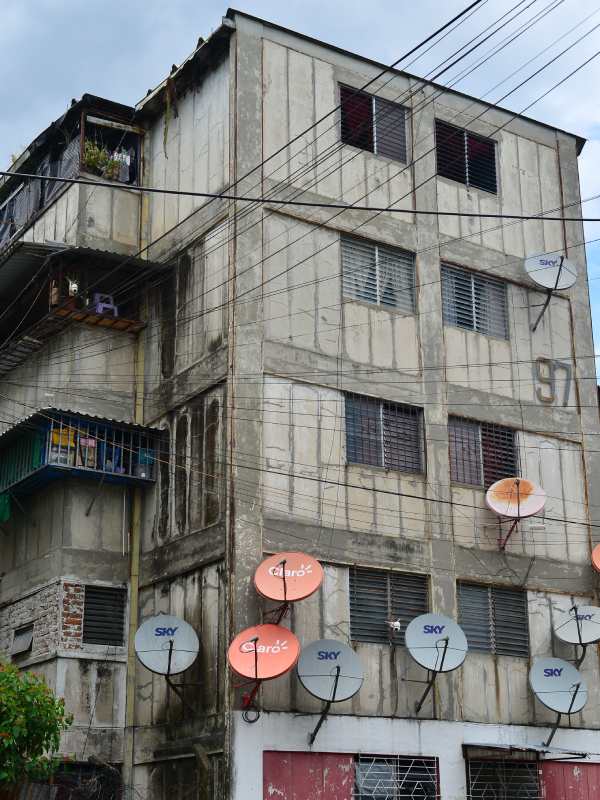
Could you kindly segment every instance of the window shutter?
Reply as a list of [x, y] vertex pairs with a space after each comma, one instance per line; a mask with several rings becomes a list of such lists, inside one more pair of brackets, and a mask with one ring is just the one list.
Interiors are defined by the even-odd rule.
[[508, 339], [508, 317], [506, 291], [506, 284], [500, 281], [444, 264], [441, 269], [443, 314], [444, 323], [502, 338]]
[[443, 264], [442, 269], [442, 289], [443, 319], [446, 324], [468, 329], [474, 330], [475, 326], [471, 273], [466, 272]]
[[[428, 584], [426, 576], [420, 575], [359, 568], [351, 568], [350, 573], [350, 618], [351, 638], [356, 641], [387, 644], [391, 642], [403, 645], [406, 626], [412, 619], [428, 610]], [[401, 620], [401, 629], [399, 633], [394, 632], [388, 625], [389, 620]]]
[[409, 472], [420, 473], [424, 471], [424, 446], [422, 424], [422, 410], [414, 407], [400, 405], [393, 403], [383, 402], [383, 432], [384, 464], [386, 468]]
[[83, 628], [83, 643], [115, 646], [122, 646], [124, 642], [124, 635], [126, 592], [125, 588], [86, 586], [85, 591]]
[[506, 285], [500, 281], [477, 275], [473, 275], [473, 285], [475, 316], [475, 330], [485, 334], [508, 339], [508, 319], [506, 293]]
[[380, 407], [380, 402], [371, 398], [358, 395], [347, 394], [345, 398], [346, 432], [347, 462], [352, 463], [358, 463], [379, 466], [383, 465]]
[[480, 137], [471, 133], [467, 133], [468, 173], [468, 184], [492, 193], [497, 193], [497, 188], [495, 148], [495, 141]]
[[478, 423], [456, 417], [449, 417], [448, 424], [450, 468], [451, 481], [477, 486], [481, 486], [483, 482], [481, 456], [480, 427]]
[[499, 655], [505, 655], [519, 657], [529, 657], [529, 642], [527, 596], [524, 591], [495, 587], [491, 590], [492, 596], [495, 636], [495, 652]]
[[375, 152], [385, 157], [406, 163], [407, 159], [406, 144], [406, 108], [396, 103], [375, 96]]
[[515, 430], [490, 423], [481, 423], [481, 434], [483, 465], [484, 487], [488, 488], [491, 484], [503, 478], [518, 475], [518, 468], [515, 438]]
[[341, 121], [341, 138], [343, 143], [373, 152], [374, 148], [373, 133], [373, 109], [372, 96], [346, 87], [340, 86]]
[[376, 253], [375, 245], [352, 237], [342, 236], [341, 241], [343, 282], [343, 292], [346, 297], [376, 304], [378, 300]]
[[437, 174], [463, 183], [467, 182], [465, 135], [464, 131], [440, 120], [435, 120], [435, 129]]
[[12, 644], [10, 652], [12, 656], [22, 655], [23, 653], [30, 652], [32, 648], [33, 635], [34, 629], [33, 622], [14, 631]]
[[459, 622], [467, 638], [469, 649], [488, 652], [493, 652], [493, 640], [492, 621], [490, 605], [490, 591], [489, 587], [470, 584], [458, 583], [458, 600]]
[[474, 759], [467, 761], [467, 770], [469, 787], [468, 794], [469, 800], [540, 800], [542, 796], [540, 791], [538, 773], [538, 764], [534, 762], [498, 760], [483, 761]]
[[415, 312], [415, 263], [413, 254], [403, 250], [380, 245], [377, 249], [379, 278], [378, 283], [379, 294], [378, 301], [381, 305], [397, 308], [408, 313]]

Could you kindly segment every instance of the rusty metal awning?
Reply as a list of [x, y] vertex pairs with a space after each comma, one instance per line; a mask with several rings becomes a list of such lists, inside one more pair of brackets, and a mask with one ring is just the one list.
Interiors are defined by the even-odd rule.
[[499, 755], [513, 754], [523, 756], [529, 755], [533, 757], [548, 756], [547, 760], [560, 760], [555, 756], [561, 756], [565, 759], [584, 759], [591, 755], [599, 755], [588, 751], [581, 751], [566, 747], [546, 746], [542, 744], [526, 743], [513, 744], [507, 743], [464, 742], [463, 747], [464, 758], [479, 758], [487, 752], [494, 751]]

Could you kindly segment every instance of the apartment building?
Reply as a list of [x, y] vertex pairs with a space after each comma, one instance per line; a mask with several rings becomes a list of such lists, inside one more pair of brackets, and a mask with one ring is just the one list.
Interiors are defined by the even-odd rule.
[[[0, 331], [0, 650], [17, 664], [42, 672], [76, 717], [63, 739], [66, 781], [93, 781], [110, 798], [117, 768], [127, 797], [340, 800], [367, 798], [595, 797], [600, 780], [598, 648], [588, 646], [579, 670], [587, 685], [588, 703], [544, 745], [557, 717], [529, 689], [529, 669], [539, 657], [579, 660], [583, 649], [561, 642], [552, 632], [570, 608], [597, 603], [598, 584], [591, 557], [600, 519], [594, 488], [600, 474], [598, 408], [577, 165], [582, 138], [399, 71], [382, 71], [381, 64], [231, 9], [218, 29], [134, 108], [86, 94], [36, 139], [10, 169], [36, 178], [9, 177], [0, 186]], [[308, 742], [325, 704], [307, 693], [293, 671], [259, 686], [253, 723], [244, 712], [245, 688], [227, 665], [227, 647], [238, 632], [271, 618], [273, 606], [254, 589], [254, 571], [267, 556], [297, 550], [318, 559], [325, 573], [320, 590], [291, 607], [281, 622], [305, 645], [326, 638], [350, 645], [363, 664], [364, 682], [354, 698], [333, 705], [314, 742]], [[136, 661], [133, 638], [142, 621], [162, 612], [182, 618], [198, 632], [201, 650], [192, 668], [169, 682]], [[410, 620], [431, 610], [460, 623], [470, 647], [461, 668], [438, 676], [418, 715], [414, 709], [431, 676], [408, 653], [403, 635]], [[543, 512], [510, 528], [485, 506], [485, 491], [497, 480], [515, 475], [532, 481], [548, 494]], [[579, 273], [570, 289], [555, 292], [536, 326], [547, 293], [525, 271], [526, 259], [541, 255], [567, 258]], [[485, 218], [484, 214], [541, 217], [527, 220]], [[249, 202], [231, 196], [315, 203]], [[90, 184], [53, 181], [52, 177], [89, 179]], [[354, 205], [403, 210], [365, 212]], [[139, 192], [143, 186], [176, 192]]]

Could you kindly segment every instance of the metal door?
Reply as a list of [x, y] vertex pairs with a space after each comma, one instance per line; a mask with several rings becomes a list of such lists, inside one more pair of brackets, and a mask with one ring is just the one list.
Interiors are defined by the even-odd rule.
[[600, 764], [595, 764], [576, 762], [557, 762], [547, 761], [542, 764], [542, 780], [544, 800], [598, 800], [600, 796]]
[[266, 751], [263, 755], [263, 800], [270, 800], [334, 800], [352, 800], [354, 781], [354, 756], [345, 754]]

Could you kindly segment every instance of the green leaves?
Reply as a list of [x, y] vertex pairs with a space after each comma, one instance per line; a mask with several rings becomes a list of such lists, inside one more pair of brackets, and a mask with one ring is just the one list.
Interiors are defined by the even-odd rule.
[[0, 785], [19, 783], [26, 780], [44, 779], [54, 772], [60, 761], [56, 755], [59, 748], [61, 732], [70, 726], [73, 718], [65, 712], [64, 701], [55, 697], [42, 678], [30, 672], [21, 672], [13, 665], [0, 663]]

